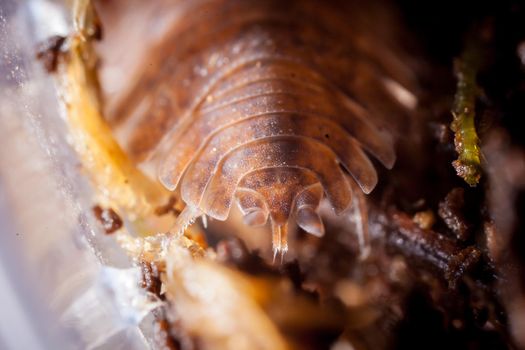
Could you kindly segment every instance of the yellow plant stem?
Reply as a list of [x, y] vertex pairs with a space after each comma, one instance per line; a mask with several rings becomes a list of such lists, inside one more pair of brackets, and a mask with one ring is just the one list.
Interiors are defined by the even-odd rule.
[[150, 214], [156, 206], [167, 200], [168, 192], [157, 182], [145, 176], [132, 162], [117, 143], [108, 124], [102, 116], [99, 95], [99, 89], [96, 71], [96, 57], [92, 49], [90, 40], [78, 32], [69, 38], [69, 49], [60, 68], [60, 81], [63, 100], [65, 104], [67, 120], [73, 145], [81, 159], [83, 167], [92, 178], [100, 191], [108, 198], [110, 202], [132, 214], [143, 216]]
[[476, 186], [481, 176], [480, 153], [479, 141], [475, 126], [475, 113], [477, 92], [476, 77], [479, 64], [479, 54], [474, 44], [470, 43], [456, 63], [457, 88], [452, 113], [454, 118], [451, 127], [455, 134], [454, 142], [459, 158], [452, 163], [455, 168], [458, 175], [464, 179], [471, 186]]

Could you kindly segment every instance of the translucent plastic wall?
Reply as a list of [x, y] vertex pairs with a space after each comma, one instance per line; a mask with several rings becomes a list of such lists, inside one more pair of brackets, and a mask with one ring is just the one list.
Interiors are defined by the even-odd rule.
[[68, 30], [68, 13], [58, 1], [30, 0], [0, 0], [0, 336], [0, 349], [139, 349], [150, 348], [138, 325], [145, 322], [129, 305], [135, 284], [128, 291], [112, 286], [135, 282], [135, 271], [128, 269], [129, 261], [116, 246], [111, 237], [104, 236], [92, 222], [89, 184], [83, 176], [81, 167], [67, 141], [67, 135], [53, 80], [35, 59], [35, 49], [38, 43], [53, 34], [66, 34]]

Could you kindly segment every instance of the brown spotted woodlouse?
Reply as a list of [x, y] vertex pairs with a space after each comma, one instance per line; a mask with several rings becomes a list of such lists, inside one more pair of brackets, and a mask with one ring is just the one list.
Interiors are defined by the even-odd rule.
[[237, 203], [248, 225], [263, 225], [271, 221], [274, 252], [287, 252], [287, 223], [293, 219], [305, 231], [320, 236], [325, 232], [317, 209], [322, 198], [326, 197], [337, 215], [350, 207], [356, 187], [366, 195], [377, 185], [377, 173], [368, 155], [372, 155], [388, 169], [394, 165], [396, 132], [392, 127], [413, 105], [411, 92], [415, 89], [414, 76], [399, 47], [399, 32], [395, 26], [375, 26], [374, 21], [392, 21], [388, 5], [374, 2], [363, 4], [357, 1], [302, 1], [214, 0], [177, 2], [172, 5], [176, 14], [170, 28], [149, 55], [146, 67], [140, 70], [135, 81], [108, 113], [108, 120], [124, 149], [140, 167], [159, 179], [166, 188], [179, 194], [186, 206], [174, 229], [179, 232], [201, 215], [225, 221], [233, 205]]

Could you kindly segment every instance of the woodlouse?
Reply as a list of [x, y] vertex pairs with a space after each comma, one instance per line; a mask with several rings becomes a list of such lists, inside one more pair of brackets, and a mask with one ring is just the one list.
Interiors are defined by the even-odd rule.
[[374, 26], [374, 21], [391, 21], [390, 9], [384, 4], [372, 2], [366, 4], [344, 1], [299, 1], [216, 0], [179, 2], [172, 6], [176, 14], [170, 29], [150, 55], [137, 79], [113, 107], [108, 118], [120, 142], [135, 162], [155, 176], [170, 190], [178, 192], [187, 206], [179, 217], [175, 231], [180, 231], [200, 215], [226, 221], [233, 203], [237, 203], [248, 225], [264, 225], [270, 217], [275, 252], [286, 252], [287, 224], [292, 217], [302, 229], [314, 235], [322, 235], [325, 230], [316, 208], [325, 195], [336, 213], [340, 214], [350, 207], [354, 183], [365, 193], [372, 191], [378, 181], [377, 172], [365, 151], [390, 169], [395, 161], [393, 122], [398, 124], [412, 103], [401, 98], [415, 87], [413, 75], [398, 46], [399, 35], [396, 25]]

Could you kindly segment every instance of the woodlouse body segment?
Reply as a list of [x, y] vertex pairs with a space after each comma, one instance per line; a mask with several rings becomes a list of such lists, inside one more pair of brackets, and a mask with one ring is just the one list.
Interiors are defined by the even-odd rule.
[[389, 38], [353, 22], [363, 21], [356, 13], [357, 5], [346, 2], [232, 0], [228, 1], [190, 1], [157, 52], [156, 64], [144, 72], [138, 83], [121, 105], [111, 122], [123, 131], [120, 139], [137, 163], [146, 168], [154, 166], [161, 182], [170, 190], [179, 190], [187, 208], [179, 218], [177, 231], [202, 214], [220, 220], [226, 220], [233, 205], [237, 203], [248, 225], [264, 225], [270, 219], [274, 234], [273, 242], [275, 251], [286, 251], [287, 222], [293, 218], [303, 230], [318, 236], [324, 235], [324, 226], [316, 210], [324, 195], [339, 215], [352, 204], [352, 180], [366, 193], [372, 191], [379, 178], [365, 150], [390, 169], [394, 165], [395, 157], [392, 135], [381, 122], [382, 114], [401, 115], [404, 109], [388, 92], [384, 84], [385, 79], [410, 86], [410, 71], [389, 47]]

